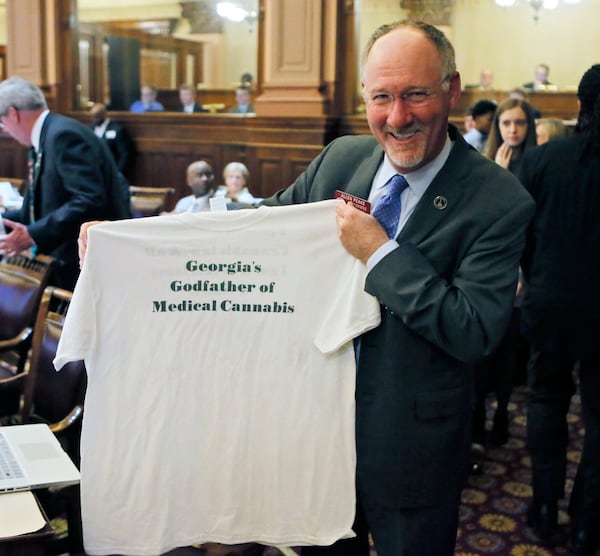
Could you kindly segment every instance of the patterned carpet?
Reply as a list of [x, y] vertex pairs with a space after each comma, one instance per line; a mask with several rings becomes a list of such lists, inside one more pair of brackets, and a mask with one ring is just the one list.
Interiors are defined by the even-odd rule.
[[[468, 484], [463, 493], [460, 514], [460, 525], [455, 556], [503, 555], [520, 556], [560, 556], [569, 554], [565, 546], [546, 548], [536, 542], [526, 524], [526, 513], [531, 497], [531, 467], [526, 445], [525, 387], [519, 386], [513, 392], [509, 408], [510, 418], [509, 432], [510, 436], [507, 444], [498, 448], [488, 448], [482, 474], [469, 477]], [[583, 427], [580, 415], [579, 397], [575, 395], [568, 418], [570, 433], [567, 479], [567, 493], [570, 493], [581, 451], [583, 436]], [[564, 524], [568, 523], [568, 517], [566, 513], [567, 499], [560, 502], [559, 521]], [[494, 403], [488, 398], [488, 421], [491, 421]]]

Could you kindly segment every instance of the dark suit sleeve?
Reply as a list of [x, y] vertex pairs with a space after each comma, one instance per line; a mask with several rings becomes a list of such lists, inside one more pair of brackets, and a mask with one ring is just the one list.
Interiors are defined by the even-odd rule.
[[2, 214], [3, 218], [7, 219], [24, 224], [28, 224], [26, 209], [29, 205], [29, 196], [27, 192], [24, 197], [22, 207], [18, 209], [14, 209], [6, 212]]
[[[457, 267], [448, 272], [442, 250], [439, 257], [427, 253], [409, 241], [400, 241], [399, 247], [383, 258], [368, 274], [365, 289], [377, 298], [397, 318], [401, 319], [407, 327], [446, 353], [461, 361], [472, 362], [492, 353], [502, 338], [511, 312], [518, 275], [518, 266], [524, 243], [524, 231], [533, 214], [533, 202], [524, 194], [517, 197], [507, 210], [497, 211], [493, 221], [488, 214], [479, 224], [480, 229], [463, 255], [452, 255], [451, 229], [443, 230], [436, 239], [442, 245], [447, 241], [445, 257], [452, 260]], [[487, 210], [480, 206], [482, 214]]]
[[31, 236], [43, 252], [48, 252], [62, 244], [68, 238], [77, 237], [80, 225], [86, 221], [101, 218], [109, 204], [109, 188], [107, 184], [108, 164], [114, 169], [114, 162], [108, 159], [109, 154], [100, 141], [90, 131], [91, 137], [84, 134], [77, 128], [67, 127], [49, 135], [44, 151], [44, 157], [41, 174], [37, 187], [41, 189], [39, 200], [42, 210], [39, 219], [29, 224], [28, 229]]

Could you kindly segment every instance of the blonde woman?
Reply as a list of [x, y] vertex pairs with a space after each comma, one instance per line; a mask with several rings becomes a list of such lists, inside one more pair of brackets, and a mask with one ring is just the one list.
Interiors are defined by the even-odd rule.
[[223, 173], [223, 177], [225, 184], [218, 187], [215, 197], [226, 197], [233, 203], [253, 205], [263, 200], [253, 196], [250, 192], [247, 186], [249, 179], [249, 173], [248, 169], [243, 163], [237, 162], [231, 162], [225, 166]]
[[537, 121], [536, 130], [537, 144], [541, 145], [551, 140], [564, 136], [566, 133], [566, 128], [561, 119], [553, 118], [543, 118]]

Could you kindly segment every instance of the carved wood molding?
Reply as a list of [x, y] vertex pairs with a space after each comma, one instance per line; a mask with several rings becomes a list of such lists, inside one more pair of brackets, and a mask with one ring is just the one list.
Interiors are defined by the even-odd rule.
[[223, 33], [223, 20], [216, 14], [215, 2], [208, 0], [193, 0], [179, 3], [181, 7], [181, 16], [189, 21], [190, 25], [190, 32], [193, 34], [218, 34]]
[[414, 20], [421, 20], [434, 25], [450, 25], [451, 21], [454, 4], [454, 0], [400, 0], [400, 5], [407, 13], [408, 18]]

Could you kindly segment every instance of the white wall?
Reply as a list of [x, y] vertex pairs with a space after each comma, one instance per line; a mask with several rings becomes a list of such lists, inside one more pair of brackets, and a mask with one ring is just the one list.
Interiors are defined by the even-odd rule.
[[[521, 6], [510, 8], [501, 8], [492, 0], [456, 0], [451, 28], [445, 31], [455, 46], [458, 68], [462, 76], [463, 83], [477, 83], [481, 69], [488, 68], [494, 72], [496, 89], [507, 90], [532, 80], [535, 67], [538, 63], [546, 63], [551, 67], [550, 80], [561, 89], [575, 88], [584, 72], [592, 65], [600, 62], [600, 0], [581, 0], [579, 4], [563, 4], [553, 11], [540, 10], [539, 22], [534, 22], [532, 9], [525, 0], [520, 0]], [[371, 32], [380, 24], [400, 19], [405, 15], [398, 2], [390, 0], [361, 0], [360, 37], [361, 50]]]
[[584, 72], [592, 65], [600, 62], [600, 0], [581, 0], [579, 4], [563, 4], [553, 11], [541, 10], [538, 22], [533, 21], [533, 9], [526, 5], [510, 8], [500, 8], [492, 0], [460, 1], [454, 13], [454, 43], [464, 82], [478, 82], [480, 69], [488, 67], [494, 71], [496, 88], [509, 89], [531, 80], [537, 63], [547, 63], [551, 68], [550, 81], [562, 89], [575, 88]]

